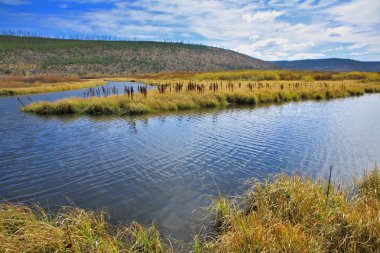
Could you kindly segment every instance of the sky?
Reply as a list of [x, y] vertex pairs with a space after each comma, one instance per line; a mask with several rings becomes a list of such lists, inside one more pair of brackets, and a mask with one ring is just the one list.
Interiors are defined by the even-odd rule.
[[290, 0], [286, 1], [272, 0], [143, 0], [39, 0], [0, 0], [0, 32], [11, 30], [22, 30], [44, 36], [71, 36], [75, 34], [92, 35], [107, 35], [121, 39], [161, 41], [165, 40], [198, 43], [230, 49], [264, 60], [287, 60], [333, 58], [348, 58], [369, 61], [380, 61], [380, 0]]

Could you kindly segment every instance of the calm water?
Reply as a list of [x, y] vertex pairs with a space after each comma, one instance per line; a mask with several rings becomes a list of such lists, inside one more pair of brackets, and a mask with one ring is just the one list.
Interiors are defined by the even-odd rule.
[[[96, 209], [106, 208], [114, 221], [125, 223], [135, 219], [146, 225], [155, 220], [161, 230], [178, 239], [189, 239], [188, 234], [199, 221], [199, 215], [194, 210], [208, 204], [207, 198], [201, 195], [217, 193], [217, 185], [223, 194], [234, 194], [246, 188], [242, 183], [251, 178], [261, 179], [280, 172], [289, 173], [298, 172], [316, 177], [327, 177], [329, 165], [334, 165], [333, 177], [337, 180], [348, 183], [353, 176], [361, 174], [364, 169], [372, 168], [375, 162], [380, 160], [380, 94], [321, 102], [302, 102], [269, 107], [205, 111], [196, 113], [188, 112], [181, 114], [132, 118], [128, 117], [43, 117], [21, 113], [16, 97], [0, 97], [0, 198], [11, 201], [38, 202], [45, 207], [53, 209], [62, 204], [68, 204], [67, 198], [80, 207]], [[84, 95], [82, 90], [28, 96], [33, 100], [53, 100], [64, 97]], [[21, 100], [28, 101], [25, 95]]]

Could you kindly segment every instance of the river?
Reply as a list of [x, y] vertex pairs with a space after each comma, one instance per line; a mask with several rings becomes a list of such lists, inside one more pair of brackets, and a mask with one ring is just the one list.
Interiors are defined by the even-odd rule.
[[[219, 191], [223, 194], [236, 194], [246, 189], [248, 180], [255, 178], [260, 180], [279, 173], [297, 173], [325, 179], [328, 175], [329, 165], [333, 165], [333, 179], [347, 185], [352, 181], [352, 177], [361, 175], [364, 169], [372, 169], [376, 161], [380, 161], [380, 94], [318, 102], [298, 102], [254, 108], [233, 108], [221, 110], [189, 111], [183, 113], [151, 116], [129, 117], [110, 116], [106, 117], [74, 116], [52, 117], [38, 116], [21, 112], [16, 97], [0, 97], [0, 198], [14, 202], [40, 203], [43, 207], [54, 210], [61, 205], [68, 205], [71, 201], [81, 208], [107, 209], [113, 222], [127, 223], [135, 219], [145, 225], [155, 221], [161, 231], [176, 239], [188, 240], [190, 233], [197, 232], [197, 227], [201, 222], [202, 210], [209, 202], [208, 195], [216, 195]], [[52, 100], [74, 96], [83, 96], [84, 90], [19, 96], [24, 103], [40, 100]], [[136, 85], [138, 83], [110, 83], [109, 86]]]

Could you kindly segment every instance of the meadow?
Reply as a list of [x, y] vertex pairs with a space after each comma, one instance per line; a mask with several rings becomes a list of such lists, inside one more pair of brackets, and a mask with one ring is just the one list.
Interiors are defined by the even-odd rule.
[[329, 180], [325, 182], [319, 179], [315, 180], [298, 176], [279, 175], [263, 182], [252, 182], [251, 187], [241, 196], [233, 197], [221, 196], [211, 198], [212, 202], [209, 208], [209, 233], [196, 235], [191, 243], [172, 242], [161, 235], [154, 224], [144, 227], [135, 222], [125, 226], [114, 226], [107, 223], [107, 213], [89, 211], [74, 207], [64, 207], [55, 214], [49, 213], [37, 206], [28, 207], [22, 204], [0, 203], [0, 252], [175, 252], [267, 252], [377, 252], [380, 247], [380, 170], [376, 167], [372, 171], [365, 173], [363, 178], [354, 180], [352, 187], [342, 190], [339, 184], [335, 184]]
[[123, 81], [136, 80], [154, 85], [169, 84], [175, 84], [179, 82], [187, 82], [192, 81], [201, 82], [224, 81], [298, 81], [306, 82], [323, 81], [336, 81], [353, 80], [367, 83], [380, 81], [380, 73], [374, 72], [328, 72], [306, 71], [272, 70], [238, 70], [234, 71], [198, 72], [175, 72], [124, 76], [115, 74], [114, 75], [98, 73], [94, 73], [87, 75], [70, 75], [48, 74], [22, 75], [0, 75], [0, 96], [18, 95], [25, 94], [54, 92], [67, 90], [87, 88], [105, 84], [105, 79], [115, 81]]
[[55, 92], [60, 91], [78, 89], [87, 88], [104, 84], [107, 82], [103, 79], [81, 79], [77, 77], [67, 77], [47, 75], [36, 75], [34, 76], [25, 77], [23, 76], [4, 76], [0, 77], [0, 96], [7, 96], [27, 94]]
[[320, 100], [362, 95], [366, 93], [380, 92], [380, 82], [366, 82], [359, 80], [329, 81], [235, 81], [206, 80], [198, 81], [190, 80], [136, 79], [157, 87], [156, 89], [141, 93], [132, 92], [126, 85], [122, 94], [110, 95], [100, 88], [96, 89], [92, 96], [85, 98], [70, 98], [52, 102], [40, 102], [32, 103], [22, 108], [24, 112], [34, 113], [44, 115], [83, 114], [93, 115], [106, 114], [130, 115], [209, 108], [216, 108], [234, 105], [256, 105], [307, 100]]
[[338, 72], [316, 71], [308, 71], [284, 70], [278, 69], [276, 70], [245, 70], [225, 71], [203, 72], [182, 72], [166, 73], [150, 74], [136, 75], [135, 78], [140, 79], [144, 79], [157, 81], [162, 80], [193, 80], [202, 81], [206, 80], [235, 81], [308, 81], [333, 81], [354, 80], [366, 82], [380, 81], [380, 72]]

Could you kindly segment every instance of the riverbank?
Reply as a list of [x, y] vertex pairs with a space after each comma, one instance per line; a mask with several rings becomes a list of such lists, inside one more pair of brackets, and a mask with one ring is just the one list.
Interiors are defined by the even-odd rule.
[[149, 91], [145, 94], [126, 94], [101, 97], [79, 98], [73, 98], [65, 99], [54, 102], [43, 102], [32, 103], [22, 108], [23, 111], [42, 115], [80, 114], [97, 115], [107, 114], [126, 115], [146, 114], [159, 112], [222, 107], [229, 105], [255, 105], [276, 103], [275, 104], [293, 101], [308, 100], [320, 100], [362, 95], [366, 93], [380, 92], [380, 82], [351, 81], [345, 81], [304, 82], [282, 81], [251, 82], [247, 81], [203, 81], [199, 82], [191, 81], [166, 81], [165, 83], [155, 82], [148, 83], [157, 86], [158, 90]]
[[86, 79], [74, 81], [50, 83], [39, 82], [27, 83], [23, 82], [17, 83], [3, 84], [0, 88], [0, 96], [7, 96], [28, 94], [56, 92], [61, 91], [88, 88], [105, 84], [108, 82], [103, 79]]
[[53, 92], [93, 87], [99, 85], [105, 84], [105, 81], [132, 81], [137, 80], [148, 84], [157, 85], [161, 83], [174, 83], [192, 81], [201, 82], [206, 81], [210, 82], [215, 81], [250, 81], [254, 82], [265, 81], [285, 81], [310, 82], [343, 81], [347, 80], [367, 83], [380, 81], [380, 73], [376, 72], [334, 72], [312, 71], [278, 70], [237, 70], [233, 71], [195, 72], [175, 72], [152, 74], [129, 75], [129, 76], [114, 75], [96, 74], [85, 76], [74, 75], [70, 76], [41, 74], [28, 76], [16, 75], [0, 75], [0, 96], [5, 96], [27, 94]]
[[124, 78], [117, 78], [113, 77], [109, 78], [98, 78], [83, 79], [76, 77], [65, 77], [57, 76], [39, 75], [37, 76], [26, 77], [12, 76], [4, 77], [0, 77], [0, 96], [8, 96], [30, 94], [55, 92], [88, 88], [103, 85], [110, 81], [121, 82], [131, 80]]
[[[212, 229], [213, 233], [197, 235], [192, 243], [178, 247], [185, 252], [358, 252], [376, 252], [380, 247], [380, 173], [377, 167], [372, 171], [365, 174], [363, 178], [354, 181], [353, 187], [343, 190], [337, 184], [293, 176], [280, 175], [270, 181], [255, 182], [247, 192], [239, 197], [231, 198], [221, 196], [213, 200], [209, 210]], [[62, 208], [57, 214], [53, 215], [47, 213], [37, 206], [31, 207], [3, 202], [0, 206], [0, 252], [7, 252], [173, 252], [173, 246], [169, 239], [162, 237], [154, 225], [144, 228], [136, 223], [121, 227], [112, 226], [106, 222], [105, 213], [97, 213], [73, 207]]]

